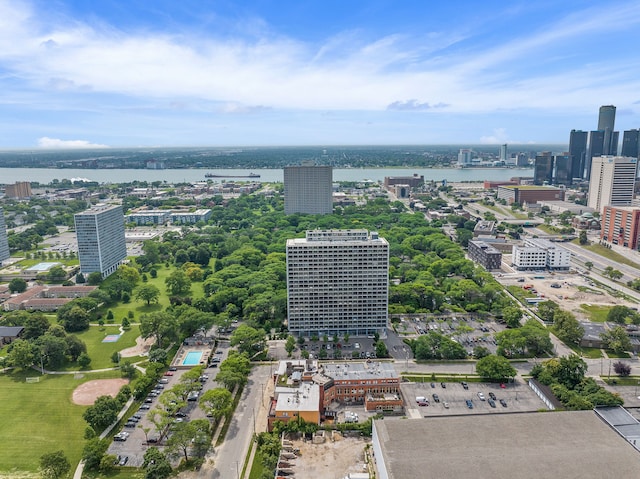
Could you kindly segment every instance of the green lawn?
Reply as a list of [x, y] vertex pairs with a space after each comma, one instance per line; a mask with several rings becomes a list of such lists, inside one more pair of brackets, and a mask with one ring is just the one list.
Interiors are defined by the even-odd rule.
[[[144, 314], [162, 310], [170, 305], [169, 295], [166, 291], [165, 279], [176, 269], [174, 266], [167, 268], [162, 264], [157, 271], [157, 278], [152, 278], [147, 272], [148, 282], [139, 282], [138, 287], [149, 284], [157, 287], [161, 292], [158, 303], [147, 306], [146, 301], [135, 301], [135, 296], [136, 290], [134, 290], [130, 302], [125, 304], [121, 302], [114, 306], [102, 309], [105, 313], [109, 309], [113, 312], [116, 323], [121, 323], [122, 319], [128, 315], [129, 311], [133, 311], [134, 315], [133, 322], [137, 322], [140, 316]], [[202, 281], [197, 283], [192, 283], [190, 296], [194, 299], [196, 299], [204, 296], [203, 285]], [[109, 279], [107, 279], [104, 285], [108, 285]]]
[[602, 351], [598, 348], [581, 347], [576, 345], [569, 345], [574, 352], [578, 355], [585, 358], [594, 359], [598, 359], [602, 357]]
[[593, 252], [599, 255], [614, 261], [620, 263], [639, 269], [640, 269], [640, 264], [634, 262], [629, 259], [625, 256], [598, 244], [594, 244], [590, 245], [581, 245], [581, 247]]
[[42, 376], [39, 383], [25, 383], [25, 377], [35, 377], [40, 375], [32, 370], [26, 372], [19, 370], [0, 375], [0, 463], [0, 475], [19, 476], [18, 472], [37, 472], [39, 458], [42, 454], [62, 449], [71, 463], [73, 471], [80, 459], [84, 443], [83, 434], [87, 424], [81, 417], [86, 407], [72, 404], [71, 399], [72, 391], [79, 385], [89, 380], [120, 377], [119, 371], [83, 375], [82, 379], [75, 379], [75, 374]]
[[606, 322], [608, 313], [612, 306], [593, 305], [581, 304], [580, 308], [588, 314], [590, 321], [595, 322], [601, 323]]
[[262, 462], [262, 458], [260, 452], [256, 451], [253, 461], [251, 465], [251, 469], [249, 479], [261, 479], [264, 469]]
[[[76, 334], [87, 346], [87, 354], [93, 359], [88, 369], [102, 369], [115, 366], [110, 360], [113, 353], [135, 345], [136, 339], [140, 334], [139, 327], [135, 325], [125, 332], [116, 343], [102, 343], [104, 337], [111, 334], [119, 334], [119, 325], [115, 325], [105, 324], [104, 327], [92, 326], [86, 331]], [[131, 363], [140, 360], [140, 357], [127, 358]], [[65, 369], [72, 370], [78, 369], [75, 363]]]

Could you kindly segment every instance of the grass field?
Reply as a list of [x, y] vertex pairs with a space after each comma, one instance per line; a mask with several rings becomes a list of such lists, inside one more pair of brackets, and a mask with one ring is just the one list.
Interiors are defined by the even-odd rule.
[[120, 373], [116, 371], [83, 375], [82, 379], [76, 379], [74, 374], [42, 376], [39, 383], [26, 383], [24, 378], [40, 376], [34, 370], [18, 371], [0, 374], [0, 458], [0, 475], [17, 476], [19, 472], [37, 472], [39, 458], [42, 454], [62, 449], [72, 465], [72, 472], [79, 461], [84, 443], [83, 434], [87, 424], [81, 417], [86, 407], [72, 404], [71, 397], [73, 390], [79, 385], [89, 380], [120, 377]]
[[606, 322], [608, 313], [612, 306], [593, 305], [581, 304], [580, 308], [588, 314], [590, 321], [595, 322], [601, 323]]
[[585, 358], [594, 359], [598, 359], [603, 357], [602, 352], [599, 348], [582, 347], [575, 345], [570, 345], [571, 349], [578, 355]]
[[634, 262], [629, 259], [625, 256], [609, 249], [601, 245], [597, 244], [590, 245], [581, 245], [581, 247], [593, 252], [599, 255], [622, 264], [624, 264], [635, 268], [640, 270], [640, 264]]
[[[113, 353], [135, 345], [136, 339], [140, 334], [139, 327], [135, 325], [125, 332], [117, 342], [107, 343], [102, 342], [105, 336], [112, 334], [119, 334], [119, 325], [113, 325], [105, 324], [105, 327], [92, 326], [86, 331], [76, 334], [87, 346], [87, 354], [93, 359], [88, 369], [102, 369], [115, 366], [110, 360]], [[74, 363], [65, 370], [73, 370], [77, 369], [77, 364]], [[128, 361], [133, 362], [140, 360], [140, 356], [139, 357], [127, 358]]]

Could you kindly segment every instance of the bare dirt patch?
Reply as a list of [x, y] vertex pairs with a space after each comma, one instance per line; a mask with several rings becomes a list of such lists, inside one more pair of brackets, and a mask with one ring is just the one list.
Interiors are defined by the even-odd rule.
[[334, 442], [329, 436], [323, 444], [314, 444], [310, 441], [297, 440], [292, 442], [294, 448], [300, 448], [299, 457], [292, 461], [296, 479], [316, 479], [320, 477], [331, 478], [344, 478], [348, 473], [363, 472], [365, 446], [371, 441], [363, 438], [345, 438], [337, 435]]
[[153, 344], [154, 340], [152, 337], [145, 339], [140, 336], [136, 338], [136, 345], [132, 347], [123, 349], [120, 353], [121, 357], [132, 357], [148, 355], [150, 349]]
[[93, 405], [97, 398], [104, 395], [115, 397], [119, 391], [121, 387], [129, 382], [127, 379], [105, 379], [103, 380], [93, 380], [82, 384], [73, 391], [72, 398], [73, 403], [79, 405]]

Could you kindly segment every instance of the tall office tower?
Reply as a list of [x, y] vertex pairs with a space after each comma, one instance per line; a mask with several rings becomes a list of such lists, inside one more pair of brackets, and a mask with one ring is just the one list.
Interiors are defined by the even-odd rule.
[[312, 214], [331, 214], [333, 210], [332, 185], [332, 166], [320, 166], [304, 165], [302, 166], [290, 166], [284, 168], [284, 190], [285, 200], [284, 202], [285, 214], [303, 213]]
[[631, 130], [624, 131], [623, 138], [621, 156], [637, 158], [640, 156], [640, 129], [633, 129]]
[[618, 134], [614, 131], [615, 125], [616, 106], [611, 105], [600, 106], [598, 125], [598, 130], [604, 131], [603, 155], [616, 155], [617, 153]]
[[75, 224], [81, 273], [85, 274], [95, 272], [100, 272], [104, 278], [116, 271], [127, 255], [124, 230], [124, 216], [121, 206], [114, 206], [100, 205], [75, 215]]
[[553, 183], [557, 185], [561, 185], [570, 186], [572, 183], [572, 158], [569, 152], [557, 155], [556, 154], [554, 158], [555, 168]]
[[604, 155], [604, 131], [600, 130], [596, 130], [589, 133], [589, 141], [585, 174], [585, 179], [589, 180], [591, 172], [593, 159]]
[[508, 149], [507, 144], [504, 144], [500, 146], [500, 155], [499, 159], [500, 161], [504, 161], [506, 163], [508, 159]]
[[3, 210], [4, 209], [0, 208], [0, 264], [6, 260], [10, 258], [10, 252], [8, 243], [6, 225], [5, 223]]
[[637, 170], [637, 165], [638, 159], [634, 158], [617, 156], [602, 156], [592, 159], [592, 167], [589, 186], [588, 197], [588, 206], [593, 208], [600, 214], [604, 206], [628, 206], [632, 203]]
[[569, 153], [571, 156], [571, 178], [584, 178], [585, 176], [586, 159], [587, 151], [587, 140], [588, 134], [586, 131], [578, 130], [571, 130], [570, 134], [569, 149]]
[[286, 246], [288, 307], [288, 330], [301, 335], [326, 334], [330, 335], [348, 333], [352, 335], [372, 334], [386, 328], [388, 316], [388, 297], [389, 243], [375, 232], [370, 233], [366, 230], [317, 230], [306, 232], [306, 238], [288, 239]]
[[516, 157], [516, 166], [520, 167], [524, 167], [529, 165], [529, 158], [527, 154], [525, 153], [518, 153]]
[[459, 152], [457, 165], [460, 167], [466, 167], [471, 165], [472, 163], [472, 159], [473, 151], [470, 149], [460, 149]]
[[12, 185], [7, 185], [5, 189], [5, 196], [8, 198], [25, 199], [30, 198], [32, 194], [30, 182], [17, 182]]
[[550, 152], [541, 152], [535, 156], [534, 173], [534, 184], [536, 185], [551, 184], [553, 180], [554, 158]]

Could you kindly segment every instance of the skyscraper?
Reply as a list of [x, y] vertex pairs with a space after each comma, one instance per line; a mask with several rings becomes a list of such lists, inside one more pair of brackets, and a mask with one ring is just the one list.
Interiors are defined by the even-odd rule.
[[302, 166], [290, 166], [284, 168], [284, 201], [285, 214], [303, 213], [312, 214], [331, 214], [333, 210], [332, 185], [332, 166], [322, 166], [304, 165]]
[[10, 258], [10, 252], [8, 244], [7, 234], [6, 227], [3, 210], [4, 209], [0, 208], [0, 264], [6, 260]]
[[388, 316], [388, 289], [389, 247], [388, 242], [376, 233], [365, 230], [306, 231], [306, 238], [290, 239], [286, 245], [288, 309], [288, 330], [301, 335], [325, 334], [330, 335], [348, 333], [352, 335], [372, 334], [386, 328]]
[[578, 130], [571, 130], [569, 145], [569, 154], [571, 157], [571, 178], [584, 178], [585, 174], [587, 149], [587, 142], [588, 134], [586, 131]]
[[621, 156], [631, 157], [634, 158], [638, 158], [640, 154], [640, 129], [633, 129], [631, 130], [624, 131], [623, 138]]
[[127, 255], [124, 231], [124, 216], [121, 206], [114, 206], [100, 205], [75, 215], [75, 224], [81, 273], [85, 274], [95, 272], [100, 272], [104, 278], [115, 272]]
[[554, 162], [554, 158], [551, 152], [542, 152], [535, 156], [534, 173], [534, 184], [536, 185], [551, 184], [553, 180]]
[[588, 179], [591, 172], [591, 163], [594, 158], [604, 155], [608, 155], [617, 156], [619, 137], [619, 132], [614, 132], [615, 124], [616, 107], [612, 105], [605, 105], [600, 107], [598, 123], [598, 129], [590, 132], [589, 141], [588, 158], [586, 170], [586, 178]]
[[638, 158], [633, 158], [617, 156], [601, 156], [592, 159], [592, 167], [591, 171], [588, 195], [588, 206], [593, 208], [600, 214], [604, 206], [628, 206], [632, 203], [637, 170]]
[[508, 159], [508, 145], [506, 144], [504, 144], [500, 146], [500, 155], [499, 159], [500, 161], [504, 161], [506, 163]]
[[572, 158], [567, 152], [562, 154], [556, 155], [554, 157], [555, 169], [553, 181], [553, 184], [559, 185], [563, 185], [568, 186], [572, 184]]

